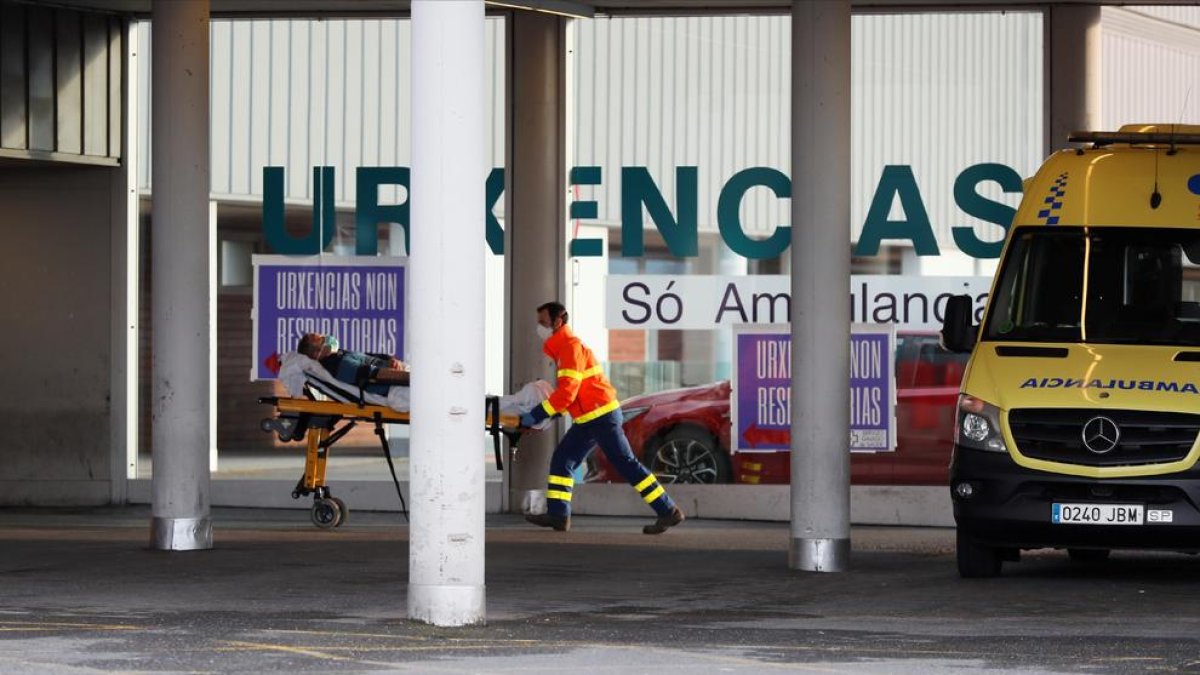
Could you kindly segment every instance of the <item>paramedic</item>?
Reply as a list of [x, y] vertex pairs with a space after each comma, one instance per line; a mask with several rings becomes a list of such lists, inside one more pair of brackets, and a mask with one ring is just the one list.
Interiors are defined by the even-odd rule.
[[574, 422], [551, 456], [547, 492], [547, 513], [526, 516], [528, 522], [560, 531], [570, 528], [570, 505], [574, 482], [574, 470], [598, 444], [610, 461], [658, 515], [654, 523], [643, 528], [645, 534], [659, 534], [683, 521], [686, 517], [653, 475], [635, 457], [622, 428], [623, 418], [613, 387], [604, 375], [593, 354], [567, 326], [568, 314], [561, 303], [549, 302], [537, 308], [538, 323], [537, 332], [543, 343], [543, 352], [556, 362], [557, 384], [550, 397], [521, 417], [522, 426], [531, 427], [550, 417], [569, 412]]
[[387, 397], [390, 386], [409, 386], [409, 371], [403, 362], [388, 354], [372, 354], [339, 349], [337, 337], [316, 333], [306, 333], [299, 341], [296, 351], [317, 361], [337, 380], [361, 387], [365, 391]]

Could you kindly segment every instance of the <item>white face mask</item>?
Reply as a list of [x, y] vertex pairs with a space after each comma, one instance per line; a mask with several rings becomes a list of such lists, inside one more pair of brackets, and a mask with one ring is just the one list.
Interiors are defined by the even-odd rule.
[[543, 325], [539, 323], [537, 326], [536, 331], [539, 338], [544, 342], [550, 338], [553, 334], [553, 330], [549, 327]]

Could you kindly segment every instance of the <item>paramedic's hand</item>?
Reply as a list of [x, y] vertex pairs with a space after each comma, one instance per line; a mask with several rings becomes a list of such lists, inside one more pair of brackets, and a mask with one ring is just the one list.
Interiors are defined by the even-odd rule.
[[534, 427], [537, 423], [537, 421], [531, 413], [523, 413], [520, 418], [520, 423], [522, 427], [530, 428]]

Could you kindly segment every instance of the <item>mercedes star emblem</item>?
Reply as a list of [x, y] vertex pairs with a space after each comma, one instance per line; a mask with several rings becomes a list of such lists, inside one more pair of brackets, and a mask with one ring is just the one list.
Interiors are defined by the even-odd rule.
[[1116, 448], [1120, 440], [1120, 429], [1112, 419], [1102, 416], [1096, 416], [1084, 424], [1081, 435], [1084, 446], [1090, 451], [1096, 454], [1105, 454]]

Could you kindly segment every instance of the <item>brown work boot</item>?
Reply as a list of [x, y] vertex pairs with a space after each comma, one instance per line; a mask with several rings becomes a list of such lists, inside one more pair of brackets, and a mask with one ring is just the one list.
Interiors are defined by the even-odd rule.
[[528, 522], [541, 527], [551, 527], [557, 531], [568, 531], [570, 528], [570, 517], [555, 516], [543, 513], [544, 514], [528, 514], [524, 517]]
[[659, 516], [653, 524], [644, 526], [643, 531], [644, 534], [655, 535], [665, 532], [668, 528], [676, 526], [683, 522], [686, 517], [680, 508], [676, 506], [666, 515]]

